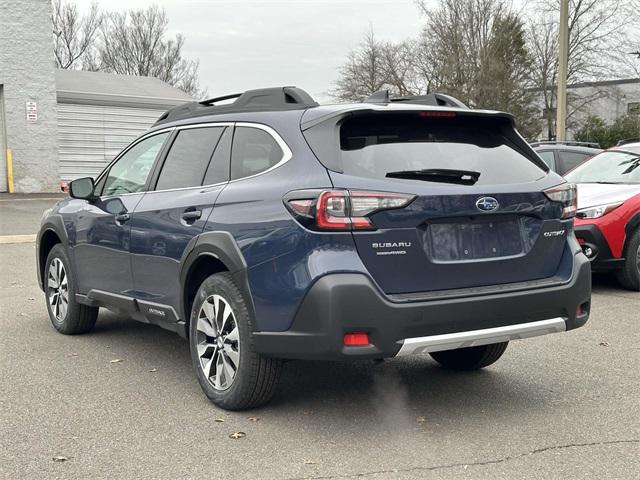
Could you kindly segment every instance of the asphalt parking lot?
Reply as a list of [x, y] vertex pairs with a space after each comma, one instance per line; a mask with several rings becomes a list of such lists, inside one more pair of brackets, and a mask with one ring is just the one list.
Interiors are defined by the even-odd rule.
[[[492, 479], [539, 478], [636, 478], [640, 469], [640, 294], [619, 289], [608, 277], [595, 278], [592, 315], [588, 324], [580, 330], [512, 343], [500, 361], [484, 371], [464, 374], [443, 371], [428, 356], [393, 360], [379, 365], [356, 363], [289, 362], [272, 404], [249, 412], [230, 413], [216, 408], [205, 399], [191, 370], [187, 343], [174, 334], [102, 311], [95, 331], [78, 337], [57, 334], [48, 321], [43, 294], [36, 285], [34, 244], [28, 235], [35, 233], [42, 210], [54, 202], [45, 198], [16, 199], [3, 196], [0, 205], [0, 478], [149, 478], [364, 479], [455, 478]], [[244, 438], [230, 438], [234, 432], [245, 432]]]

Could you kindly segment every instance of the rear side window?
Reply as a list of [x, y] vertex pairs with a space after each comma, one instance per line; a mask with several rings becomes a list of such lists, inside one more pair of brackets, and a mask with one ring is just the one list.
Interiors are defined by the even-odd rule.
[[236, 127], [233, 140], [231, 164], [231, 180], [238, 179], [258, 174], [267, 170], [278, 164], [284, 158], [284, 152], [271, 134], [264, 130], [257, 128], [240, 126], [242, 127]]
[[202, 185], [205, 174], [215, 148], [223, 132], [225, 127], [204, 127], [180, 130], [177, 135], [168, 153], [159, 176], [156, 186], [156, 190], [191, 187]]
[[[388, 173], [439, 169], [473, 171], [480, 174], [476, 184], [480, 185], [531, 182], [543, 177], [546, 173], [539, 159], [517, 135], [507, 118], [482, 115], [458, 115], [452, 112], [430, 112], [414, 111], [398, 113], [381, 112], [353, 114], [344, 120], [333, 129], [322, 127], [320, 135], [312, 132], [322, 124], [305, 131], [308, 142], [322, 163], [346, 174], [363, 177], [384, 179]], [[338, 165], [331, 158], [339, 158]]]
[[571, 170], [583, 162], [587, 158], [591, 155], [580, 152], [564, 151], [558, 151], [559, 161], [560, 173], [563, 174]]

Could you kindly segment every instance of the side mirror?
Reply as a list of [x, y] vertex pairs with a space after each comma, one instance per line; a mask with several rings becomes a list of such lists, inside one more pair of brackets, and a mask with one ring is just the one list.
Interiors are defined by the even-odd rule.
[[91, 201], [94, 197], [94, 189], [95, 187], [93, 178], [89, 177], [84, 177], [72, 181], [69, 185], [69, 193], [72, 198], [83, 199]]

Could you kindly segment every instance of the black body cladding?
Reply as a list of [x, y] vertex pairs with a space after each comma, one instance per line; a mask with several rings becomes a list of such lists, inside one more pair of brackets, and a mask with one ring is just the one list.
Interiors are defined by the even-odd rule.
[[[159, 118], [154, 125], [155, 126], [177, 120], [215, 114], [286, 110], [299, 110], [319, 106], [308, 93], [296, 87], [284, 87], [250, 90], [243, 93], [223, 96], [197, 102], [193, 102], [178, 106], [168, 111]], [[234, 102], [230, 104], [216, 105], [216, 102], [226, 101], [236, 98]]]

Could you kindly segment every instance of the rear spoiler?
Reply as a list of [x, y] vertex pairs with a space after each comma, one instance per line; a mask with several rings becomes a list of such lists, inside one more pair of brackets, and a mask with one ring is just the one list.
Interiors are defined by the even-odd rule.
[[[476, 110], [465, 108], [444, 108], [440, 107], [422, 108], [415, 104], [409, 105], [362, 103], [363, 104], [350, 105], [340, 110], [333, 110], [322, 115], [320, 110], [307, 110], [301, 121], [301, 129], [309, 145], [322, 164], [329, 169], [338, 172], [342, 172], [340, 155], [336, 155], [335, 149], [340, 147], [340, 126], [345, 119], [359, 115], [374, 114], [387, 115], [385, 114], [417, 113], [421, 112], [430, 113], [434, 116], [441, 116], [450, 113], [460, 117], [471, 117], [501, 120], [510, 133], [506, 137], [513, 147], [544, 171], [548, 173], [549, 167], [535, 152], [519, 133], [515, 127], [514, 116], [504, 112]], [[305, 121], [306, 113], [313, 115], [309, 120]]]

